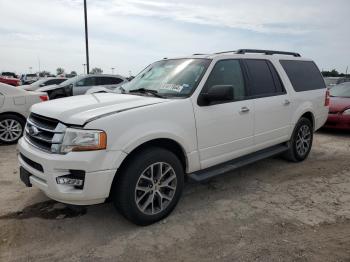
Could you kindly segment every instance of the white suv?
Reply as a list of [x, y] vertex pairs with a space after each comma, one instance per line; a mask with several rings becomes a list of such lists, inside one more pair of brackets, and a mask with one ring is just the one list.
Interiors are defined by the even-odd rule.
[[207, 55], [195, 55], [183, 58], [161, 60], [150, 65], [131, 81], [120, 88], [120, 94], [105, 93], [66, 98], [33, 106], [27, 122], [26, 133], [19, 143], [20, 177], [27, 186], [36, 185], [50, 197], [61, 202], [81, 205], [101, 203], [110, 197], [123, 215], [136, 224], [147, 225], [166, 217], [175, 207], [181, 195], [185, 176], [202, 181], [260, 159], [279, 154], [294, 162], [305, 160], [311, 150], [313, 133], [325, 123], [328, 111], [328, 96], [323, 78], [314, 62], [295, 53], [274, 51], [245, 49], [232, 52], [226, 52]]

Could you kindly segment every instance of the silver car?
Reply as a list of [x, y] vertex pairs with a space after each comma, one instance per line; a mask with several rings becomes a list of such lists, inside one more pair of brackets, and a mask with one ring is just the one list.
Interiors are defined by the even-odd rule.
[[53, 85], [40, 88], [36, 91], [46, 92], [49, 95], [50, 99], [55, 99], [59, 98], [72, 96], [85, 94], [89, 89], [98, 86], [104, 86], [102, 87], [112, 88], [118, 85], [120, 85], [127, 81], [127, 79], [121, 76], [117, 75], [106, 75], [98, 74], [96, 75], [90, 74], [88, 75], [80, 75], [69, 79], [65, 81], [58, 85]]

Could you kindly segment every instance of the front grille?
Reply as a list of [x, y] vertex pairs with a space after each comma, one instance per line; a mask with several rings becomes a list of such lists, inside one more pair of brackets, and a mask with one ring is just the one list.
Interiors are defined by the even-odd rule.
[[41, 172], [44, 172], [42, 165], [28, 158], [21, 153], [20, 154], [20, 155], [23, 161], [33, 168]]
[[66, 126], [57, 120], [43, 116], [37, 114], [31, 113], [27, 121], [25, 132], [25, 138], [29, 143], [38, 148], [44, 151], [52, 153], [59, 153], [63, 138]]

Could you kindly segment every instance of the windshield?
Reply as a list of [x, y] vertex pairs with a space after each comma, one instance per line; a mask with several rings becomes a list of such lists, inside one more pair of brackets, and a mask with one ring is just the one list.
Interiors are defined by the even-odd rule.
[[350, 97], [350, 82], [345, 82], [347, 83], [344, 83], [337, 85], [330, 89], [330, 95], [334, 97]]
[[188, 97], [196, 88], [203, 76], [211, 60], [207, 59], [171, 59], [169, 60], [164, 60], [156, 62], [146, 68], [131, 81], [122, 86], [124, 92], [128, 92], [141, 89], [146, 90], [151, 90], [164, 97]]

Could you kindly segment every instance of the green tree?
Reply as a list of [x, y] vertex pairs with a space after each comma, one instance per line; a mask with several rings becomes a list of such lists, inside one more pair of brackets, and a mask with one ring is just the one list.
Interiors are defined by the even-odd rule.
[[102, 74], [103, 72], [104, 71], [100, 68], [96, 67], [94, 68], [89, 72], [92, 74]]
[[65, 73], [63, 72], [65, 72], [63, 68], [60, 67], [56, 69], [56, 71], [57, 75], [61, 75]]

